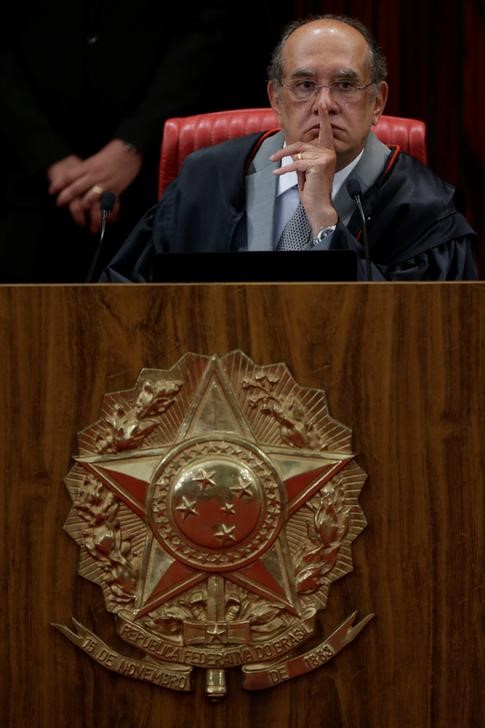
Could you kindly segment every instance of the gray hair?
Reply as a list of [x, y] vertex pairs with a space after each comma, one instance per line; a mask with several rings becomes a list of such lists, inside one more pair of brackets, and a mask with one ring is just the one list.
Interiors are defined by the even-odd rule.
[[321, 15], [313, 15], [306, 18], [294, 21], [287, 25], [278, 43], [273, 52], [270, 63], [267, 70], [268, 78], [276, 85], [281, 86], [283, 79], [283, 49], [290, 35], [303, 26], [314, 21], [323, 20], [332, 20], [340, 22], [350, 26], [357, 30], [365, 39], [369, 48], [369, 63], [371, 74], [371, 82], [376, 84], [384, 80], [387, 76], [387, 65], [386, 60], [381, 50], [372, 34], [362, 22], [356, 19], [344, 15], [326, 14]]

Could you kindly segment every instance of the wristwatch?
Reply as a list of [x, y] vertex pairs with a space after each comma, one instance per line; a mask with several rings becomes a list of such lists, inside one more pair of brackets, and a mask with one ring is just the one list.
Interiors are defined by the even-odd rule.
[[321, 228], [312, 242], [312, 246], [314, 247], [319, 244], [335, 231], [336, 225], [331, 225], [333, 226], [329, 226]]

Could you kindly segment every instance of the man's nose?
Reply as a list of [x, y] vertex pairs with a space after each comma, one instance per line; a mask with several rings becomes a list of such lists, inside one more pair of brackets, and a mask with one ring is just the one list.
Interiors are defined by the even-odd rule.
[[336, 104], [334, 96], [330, 87], [326, 86], [321, 86], [315, 95], [314, 100], [314, 113], [318, 113], [318, 107], [323, 106], [327, 111], [331, 110], [335, 108]]

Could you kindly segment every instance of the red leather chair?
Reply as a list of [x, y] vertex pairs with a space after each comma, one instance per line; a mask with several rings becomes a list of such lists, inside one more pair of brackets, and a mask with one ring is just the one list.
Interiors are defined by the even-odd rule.
[[[167, 119], [164, 127], [159, 170], [159, 197], [163, 194], [166, 187], [177, 175], [183, 161], [188, 154], [200, 148], [213, 145], [235, 137], [241, 136], [255, 132], [278, 128], [275, 114], [271, 108], [255, 108], [214, 112], [184, 117]], [[427, 165], [426, 138], [426, 124], [421, 120], [388, 116], [382, 116], [374, 129], [375, 133], [383, 143], [400, 146], [401, 150], [406, 151]]]

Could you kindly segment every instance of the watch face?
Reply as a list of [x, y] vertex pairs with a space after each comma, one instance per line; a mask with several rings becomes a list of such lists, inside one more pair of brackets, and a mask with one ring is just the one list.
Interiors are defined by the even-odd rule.
[[334, 225], [332, 226], [326, 227], [319, 230], [315, 239], [315, 243], [319, 243], [327, 237], [334, 231], [336, 226]]

